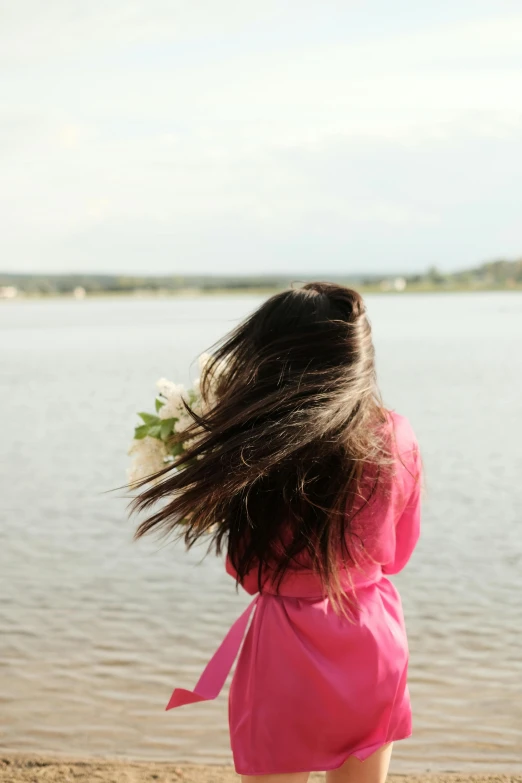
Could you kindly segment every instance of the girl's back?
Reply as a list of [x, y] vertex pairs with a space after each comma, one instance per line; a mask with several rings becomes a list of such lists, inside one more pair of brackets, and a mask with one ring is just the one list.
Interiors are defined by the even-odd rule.
[[[389, 425], [394, 456], [394, 468], [387, 485], [368, 503], [364, 503], [364, 478], [361, 489], [363, 499], [360, 504], [361, 508], [352, 519], [350, 535], [350, 548], [357, 562], [340, 570], [344, 589], [350, 586], [350, 579], [357, 583], [369, 575], [398, 573], [407, 563], [417, 542], [420, 532], [420, 480], [421, 470], [420, 455], [415, 434], [408, 419], [393, 411], [388, 411]], [[317, 590], [317, 576], [313, 571], [309, 574], [310, 562], [301, 558], [297, 564], [285, 573], [283, 580], [285, 587], [297, 581], [302, 585], [305, 577]], [[259, 591], [258, 570], [255, 565], [240, 582], [243, 588], [253, 595]], [[262, 577], [263, 590], [277, 590], [277, 580], [272, 569], [266, 568]], [[237, 579], [237, 572], [227, 556], [226, 564], [227, 572]]]
[[230, 733], [236, 771], [243, 775], [279, 775], [344, 769], [355, 760], [376, 759], [393, 742], [411, 734], [411, 712], [407, 684], [408, 648], [399, 593], [385, 575], [399, 572], [408, 562], [420, 533], [421, 460], [415, 435], [407, 419], [382, 407], [376, 385], [373, 346], [363, 302], [357, 292], [338, 286], [317, 283], [274, 296], [232, 333], [216, 351], [202, 381], [206, 409], [190, 412], [194, 422], [179, 438], [192, 437], [192, 448], [136, 499], [135, 507], [144, 509], [162, 500], [164, 504], [139, 526], [138, 536], [156, 528], [182, 533], [188, 546], [207, 535], [218, 552], [226, 551], [226, 570], [255, 599], [229, 632], [193, 691], [175, 689], [167, 708], [217, 697], [241, 647], [229, 695]]
[[[362, 761], [386, 744], [411, 735], [411, 714], [407, 684], [408, 648], [399, 593], [383, 575], [397, 573], [405, 566], [418, 540], [420, 519], [419, 453], [412, 428], [406, 418], [393, 413], [391, 417], [397, 440], [397, 470], [388, 493], [363, 509], [354, 532], [361, 537], [360, 562], [342, 572], [341, 579], [346, 595], [347, 618], [337, 614], [323, 591], [317, 575], [302, 568], [286, 574], [278, 588], [267, 578], [237, 665], [230, 694], [230, 722], [232, 747], [237, 771], [245, 775], [337, 769], [352, 755]], [[257, 593], [257, 575], [254, 571], [241, 583], [248, 592]], [[237, 576], [228, 560], [227, 569], [232, 576]]]

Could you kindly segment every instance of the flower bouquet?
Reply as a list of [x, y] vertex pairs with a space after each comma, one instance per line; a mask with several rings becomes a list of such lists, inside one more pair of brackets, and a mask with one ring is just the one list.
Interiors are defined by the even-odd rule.
[[[199, 378], [195, 380], [192, 388], [187, 389], [162, 377], [156, 384], [158, 391], [155, 401], [155, 413], [143, 412], [137, 413], [142, 422], [135, 427], [134, 438], [128, 452], [132, 459], [128, 474], [128, 484], [131, 489], [135, 488], [136, 484], [151, 475], [151, 483], [156, 483], [161, 477], [154, 479], [153, 476], [186, 451], [189, 441], [181, 441], [172, 435], [184, 432], [193, 421], [187, 410], [186, 405], [197, 414], [202, 413], [203, 405]], [[199, 366], [202, 373], [210, 357], [207, 353], [199, 357]]]

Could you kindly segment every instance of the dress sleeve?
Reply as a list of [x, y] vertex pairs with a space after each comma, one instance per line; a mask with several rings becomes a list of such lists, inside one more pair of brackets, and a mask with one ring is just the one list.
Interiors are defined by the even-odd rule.
[[395, 549], [394, 560], [382, 566], [383, 574], [395, 574], [401, 571], [407, 564], [414, 550], [419, 538], [420, 533], [421, 509], [422, 465], [419, 450], [416, 445], [413, 466], [414, 483], [407, 503], [395, 525]]

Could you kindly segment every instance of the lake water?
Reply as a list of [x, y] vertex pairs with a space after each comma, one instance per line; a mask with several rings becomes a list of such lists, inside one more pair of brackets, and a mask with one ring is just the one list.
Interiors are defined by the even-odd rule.
[[[136, 411], [151, 408], [159, 376], [186, 383], [196, 356], [257, 305], [260, 298], [233, 298], [7, 302], [0, 305], [2, 517], [0, 532], [0, 714], [3, 749], [206, 762], [230, 762], [226, 693], [215, 702], [163, 712], [173, 686], [193, 687], [204, 664], [249, 598], [236, 592], [220, 561], [151, 540], [132, 544], [133, 526], [125, 516], [125, 492], [106, 492], [124, 482]], [[519, 292], [478, 294], [377, 296], [367, 298], [376, 344], [379, 376], [385, 404], [410, 417], [423, 451], [426, 481], [422, 539], [407, 571], [395, 579], [402, 593], [410, 638], [414, 737], [396, 746], [393, 768], [397, 771], [433, 769], [522, 770], [522, 296]]]

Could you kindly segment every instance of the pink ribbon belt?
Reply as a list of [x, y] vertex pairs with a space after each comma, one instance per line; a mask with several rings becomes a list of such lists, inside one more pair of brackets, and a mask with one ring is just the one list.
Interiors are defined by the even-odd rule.
[[[221, 691], [237, 656], [251, 616], [262, 593], [257, 593], [253, 600], [232, 626], [208, 663], [193, 691], [177, 687], [173, 692], [166, 710], [187, 704], [215, 699]], [[279, 594], [283, 597], [295, 597], [321, 599], [325, 598], [317, 573], [301, 571], [287, 576], [281, 586]], [[379, 565], [369, 573], [353, 572], [343, 585], [348, 593], [356, 587], [364, 587], [377, 582], [383, 576]], [[263, 584], [263, 592], [274, 595], [278, 592], [270, 582]]]
[[218, 648], [206, 666], [193, 691], [180, 688], [174, 690], [165, 710], [169, 710], [186, 704], [215, 699], [221, 691], [238, 653], [250, 619], [259, 597], [258, 593], [247, 608], [234, 623]]

